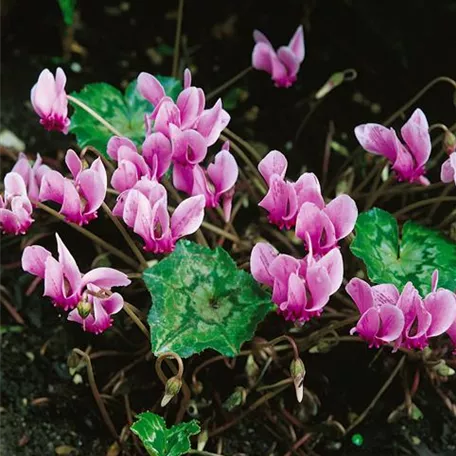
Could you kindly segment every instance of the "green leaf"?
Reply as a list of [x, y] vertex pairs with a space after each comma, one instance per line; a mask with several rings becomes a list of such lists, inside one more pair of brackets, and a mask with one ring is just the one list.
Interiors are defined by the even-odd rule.
[[187, 453], [191, 447], [189, 439], [191, 435], [197, 435], [200, 431], [200, 426], [196, 420], [175, 425], [168, 429], [163, 418], [151, 412], [145, 412], [138, 415], [138, 419], [131, 427], [132, 432], [140, 438], [149, 455], [154, 456], [179, 456]]
[[227, 252], [219, 247], [213, 250], [188, 241], [179, 241], [175, 251], [156, 265], [143, 271], [143, 279], [152, 296], [153, 304], [148, 317], [151, 333], [152, 350], [156, 355], [170, 350], [185, 358], [209, 348], [213, 348], [225, 356], [233, 356], [237, 354], [242, 343], [252, 337], [257, 325], [273, 307], [269, 294], [262, 289], [247, 272], [237, 269], [236, 265]]
[[393, 283], [401, 291], [407, 282], [411, 281], [424, 297], [431, 289], [431, 277], [434, 270], [439, 269], [439, 286], [452, 290], [456, 290], [456, 243], [449, 240], [436, 231], [422, 226], [411, 221], [407, 221], [402, 228], [402, 235], [400, 239], [397, 222], [391, 214], [378, 208], [375, 208], [359, 215], [356, 225], [356, 236], [351, 245], [351, 251], [365, 263], [370, 280], [376, 283]]
[[[94, 83], [86, 85], [79, 93], [73, 92], [71, 95], [84, 103], [104, 119], [123, 135], [127, 137], [139, 146], [145, 138], [144, 114], [153, 111], [153, 106], [139, 94], [136, 88], [136, 80], [128, 85], [124, 94], [114, 87], [105, 83]], [[109, 158], [106, 153], [106, 146], [113, 133], [84, 109], [72, 102], [75, 111], [71, 118], [70, 131], [76, 135], [78, 143], [81, 148], [89, 145], [94, 147], [102, 153], [105, 157]], [[181, 82], [174, 78], [157, 76], [165, 89], [166, 94], [175, 99], [182, 89]]]
[[69, 26], [73, 24], [75, 8], [76, 8], [76, 0], [58, 0], [58, 3], [62, 13], [65, 24]]

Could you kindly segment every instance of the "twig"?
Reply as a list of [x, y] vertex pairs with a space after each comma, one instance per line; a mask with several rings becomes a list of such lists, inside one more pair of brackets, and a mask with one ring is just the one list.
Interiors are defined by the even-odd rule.
[[124, 300], [124, 304], [123, 309], [129, 316], [140, 330], [141, 330], [148, 340], [150, 340], [150, 333], [145, 326], [138, 317], [133, 310], [133, 306], [129, 303], [125, 301]]
[[456, 197], [446, 196], [440, 196], [438, 197], [430, 198], [426, 200], [418, 201], [409, 205], [404, 207], [398, 211], [393, 214], [396, 218], [402, 215], [415, 209], [439, 202], [456, 202]]
[[179, 0], [178, 11], [175, 39], [173, 57], [172, 75], [175, 79], [177, 77], [179, 58], [180, 44], [182, 25], [184, 0]]
[[242, 78], [252, 70], [253, 68], [254, 67], [250, 66], [241, 71], [224, 83], [206, 95], [206, 99], [207, 101], [211, 99], [235, 83]]
[[406, 359], [406, 355], [404, 355], [399, 362], [389, 377], [381, 388], [371, 402], [366, 408], [350, 426], [346, 430], [346, 435], [350, 432], [363, 421], [384, 393], [388, 388], [394, 379], [401, 369]]
[[73, 228], [81, 233], [88, 238], [116, 256], [121, 259], [126, 263], [133, 267], [135, 270], [138, 269], [138, 263], [131, 258], [123, 252], [102, 239], [93, 233], [82, 227], [72, 222], [67, 221], [64, 216], [63, 216], [53, 209], [46, 205], [42, 203], [36, 202], [37, 207], [47, 212], [56, 218], [66, 223]]
[[88, 354], [77, 348], [74, 348], [72, 351], [76, 353], [85, 359], [86, 363], [87, 370], [89, 383], [95, 400], [105, 423], [114, 439], [119, 442], [119, 437], [112, 421], [108, 412], [100, 395], [95, 379], [90, 357]]

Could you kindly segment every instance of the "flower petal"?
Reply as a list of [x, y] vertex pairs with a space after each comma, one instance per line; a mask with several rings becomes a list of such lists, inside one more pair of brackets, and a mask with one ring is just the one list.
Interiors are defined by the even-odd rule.
[[188, 198], [179, 204], [171, 217], [171, 230], [173, 239], [178, 239], [193, 233], [198, 230], [204, 218], [204, 214], [205, 200], [204, 196], [201, 195]]
[[396, 135], [393, 129], [389, 129], [381, 125], [372, 123], [356, 126], [354, 132], [356, 137], [361, 146], [367, 151], [371, 153], [384, 156], [394, 163], [396, 156], [396, 150], [395, 143]]
[[111, 289], [112, 287], [127, 286], [132, 282], [124, 273], [108, 267], [100, 267], [92, 270], [82, 276], [81, 287], [89, 285], [94, 285], [100, 288], [105, 289]]
[[431, 323], [426, 333], [427, 337], [432, 337], [440, 335], [446, 332], [456, 318], [456, 296], [451, 291], [444, 289], [440, 289], [427, 295], [424, 301], [424, 306], [431, 315], [432, 318]]
[[145, 72], [141, 72], [138, 77], [137, 82], [137, 89], [142, 96], [147, 100], [155, 107], [166, 94], [164, 89], [160, 82], [152, 75]]
[[82, 163], [79, 157], [74, 150], [70, 149], [68, 149], [68, 150], [65, 157], [65, 161], [66, 165], [70, 171], [74, 179], [76, 179], [79, 175], [83, 168]]
[[300, 25], [295, 32], [288, 45], [288, 46], [297, 58], [298, 62], [302, 62], [304, 60], [305, 54], [304, 34], [302, 25]]
[[235, 184], [238, 178], [239, 172], [238, 166], [235, 159], [231, 153], [225, 149], [215, 155], [214, 162], [208, 165], [207, 173], [215, 187], [216, 194], [220, 195], [231, 189]]
[[345, 237], [353, 231], [358, 215], [356, 204], [350, 196], [346, 195], [339, 195], [327, 205], [324, 211], [328, 216], [334, 226], [336, 239], [339, 240]]
[[278, 255], [278, 251], [270, 244], [259, 242], [252, 249], [250, 260], [250, 267], [251, 273], [255, 280], [258, 282], [272, 287], [274, 282], [274, 278], [269, 271], [269, 267], [272, 262]]
[[428, 161], [432, 148], [428, 122], [425, 115], [421, 109], [416, 109], [408, 121], [403, 126], [401, 130], [401, 135], [409, 148], [415, 160], [416, 167], [421, 167]]
[[377, 334], [377, 338], [387, 343], [392, 342], [399, 338], [404, 328], [404, 322], [405, 324], [404, 316], [400, 309], [393, 305], [389, 304], [385, 304], [379, 307], [379, 314], [381, 323], [379, 330]]
[[43, 247], [37, 245], [35, 246], [29, 246], [24, 249], [22, 256], [21, 264], [23, 270], [29, 273], [44, 279], [45, 275], [45, 264], [48, 257], [51, 256], [51, 253]]
[[361, 314], [365, 313], [370, 309], [374, 307], [374, 301], [373, 297], [372, 288], [368, 283], [356, 277], [351, 279], [348, 283], [345, 288], [346, 291], [351, 297], [358, 308]]
[[258, 169], [260, 173], [269, 186], [272, 174], [277, 174], [283, 179], [284, 179], [288, 164], [286, 157], [280, 151], [276, 150], [272, 150], [260, 161], [258, 165]]

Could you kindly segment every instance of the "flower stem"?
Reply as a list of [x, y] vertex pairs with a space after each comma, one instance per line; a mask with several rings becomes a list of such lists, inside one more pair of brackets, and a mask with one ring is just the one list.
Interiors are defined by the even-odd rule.
[[255, 148], [242, 138], [227, 128], [223, 130], [226, 135], [236, 141], [241, 145], [254, 157], [257, 162], [260, 162], [262, 159], [261, 155], [257, 152]]
[[148, 340], [150, 340], [150, 334], [146, 327], [145, 326], [135, 313], [133, 309], [134, 309], [134, 306], [129, 303], [125, 301], [124, 300], [124, 305], [123, 309], [133, 321], [140, 330], [141, 330]]
[[124, 136], [120, 132], [102, 117], [91, 108], [87, 105], [78, 99], [70, 95], [67, 95], [67, 99], [72, 103], [80, 107], [97, 120], [102, 124], [115, 135], [118, 136]]
[[173, 58], [172, 75], [175, 79], [177, 76], [179, 60], [179, 55], [181, 35], [182, 26], [183, 12], [184, 0], [179, 0], [177, 22], [175, 38]]
[[119, 437], [109, 414], [105, 406], [97, 386], [94, 375], [93, 369], [89, 355], [78, 348], [74, 348], [73, 352], [84, 358], [86, 364], [89, 382], [93, 395], [103, 419], [111, 434], [116, 441], [119, 441]]
[[82, 227], [74, 223], [66, 221], [64, 216], [63, 216], [53, 209], [43, 203], [37, 202], [36, 205], [40, 208], [61, 221], [63, 221], [76, 230], [114, 255], [121, 259], [132, 267], [136, 270], [138, 268], [138, 264], [129, 256], [93, 233]]
[[110, 209], [104, 201], [101, 206], [108, 216], [117, 228], [135, 255], [141, 265], [142, 269], [146, 269], [148, 266], [147, 262], [139, 249], [132, 238], [127, 231], [120, 221], [115, 217]]
[[253, 68], [254, 67], [250, 66], [241, 71], [224, 83], [212, 91], [208, 94], [207, 93], [206, 99], [207, 101], [211, 99], [235, 83], [242, 78], [252, 70]]
[[438, 197], [430, 198], [426, 200], [418, 201], [407, 206], [406, 206], [393, 214], [396, 218], [402, 215], [415, 209], [439, 202], [439, 203], [446, 202], [456, 202], [456, 197], [448, 196], [440, 196]]

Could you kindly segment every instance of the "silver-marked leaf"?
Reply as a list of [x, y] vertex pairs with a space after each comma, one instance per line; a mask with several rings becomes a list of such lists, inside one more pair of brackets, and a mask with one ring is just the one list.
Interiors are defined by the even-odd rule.
[[209, 348], [214, 349], [226, 356], [235, 356], [239, 351], [241, 344], [252, 337], [257, 325], [274, 307], [271, 302], [269, 294], [264, 291], [247, 272], [238, 269], [228, 253], [220, 247], [213, 250], [185, 240], [178, 243], [174, 252], [154, 266], [143, 271], [143, 279], [152, 296], [152, 305], [148, 319], [150, 327], [152, 350], [156, 355], [170, 350], [185, 358]]
[[168, 429], [164, 419], [160, 416], [151, 412], [145, 412], [138, 415], [138, 419], [131, 427], [132, 432], [140, 438], [145, 448], [150, 456], [180, 456], [187, 453], [190, 449], [190, 436], [200, 433], [200, 426], [196, 420], [175, 425]]
[[431, 277], [434, 270], [439, 269], [439, 286], [453, 291], [456, 290], [456, 244], [434, 230], [422, 226], [411, 221], [407, 221], [403, 226], [400, 238], [397, 222], [391, 214], [378, 208], [359, 214], [355, 229], [357, 235], [351, 245], [351, 251], [365, 262], [369, 278], [376, 283], [393, 283], [401, 290], [410, 280], [423, 296], [431, 291]]

